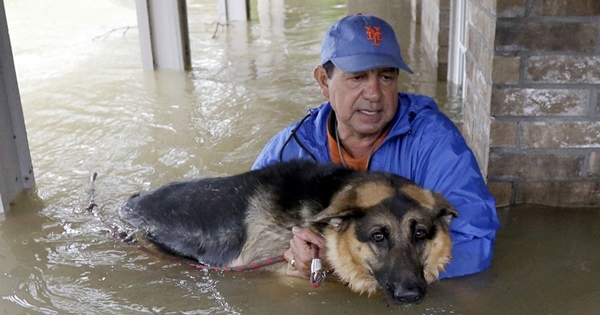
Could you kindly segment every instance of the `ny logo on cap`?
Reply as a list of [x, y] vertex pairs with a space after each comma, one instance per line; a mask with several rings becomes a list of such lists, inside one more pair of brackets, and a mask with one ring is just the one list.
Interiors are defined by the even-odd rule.
[[379, 46], [379, 42], [382, 41], [382, 34], [380, 31], [380, 27], [377, 26], [373, 27], [369, 26], [365, 26], [366, 31], [367, 39], [368, 40], [372, 41], [374, 46]]

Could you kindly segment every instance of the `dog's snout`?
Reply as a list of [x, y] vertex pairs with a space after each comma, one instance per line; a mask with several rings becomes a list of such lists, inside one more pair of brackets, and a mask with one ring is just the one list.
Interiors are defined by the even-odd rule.
[[391, 301], [392, 301], [396, 304], [416, 304], [421, 303], [426, 293], [426, 287], [422, 286], [417, 283], [410, 281], [407, 284], [406, 280], [404, 283], [398, 282], [388, 282], [386, 286], [386, 290]]
[[394, 291], [394, 299], [400, 303], [405, 304], [415, 303], [419, 303], [423, 300], [424, 292], [417, 287], [407, 288], [403, 286], [397, 286]]

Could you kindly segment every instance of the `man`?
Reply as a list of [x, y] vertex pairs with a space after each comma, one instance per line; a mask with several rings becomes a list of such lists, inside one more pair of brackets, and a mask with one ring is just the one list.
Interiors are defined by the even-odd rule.
[[[434, 100], [426, 96], [398, 92], [398, 75], [400, 69], [412, 73], [402, 58], [394, 31], [388, 23], [374, 16], [359, 14], [343, 18], [332, 25], [322, 41], [321, 65], [314, 70], [314, 76], [321, 88], [322, 94], [330, 101], [310, 110], [305, 118], [287, 127], [272, 138], [262, 151], [252, 168], [257, 169], [276, 162], [299, 158], [343, 164], [357, 169], [390, 172], [409, 178], [425, 188], [441, 192], [458, 211], [460, 215], [451, 222], [451, 235], [453, 242], [452, 260], [440, 278], [461, 276], [478, 272], [488, 268], [491, 262], [495, 233], [499, 226], [494, 199], [487, 189], [475, 158], [457, 128], [438, 108]], [[319, 246], [322, 251], [326, 250], [323, 239], [309, 230], [295, 227], [289, 250], [285, 254], [288, 264], [287, 273], [292, 276], [309, 277], [312, 254], [309, 243]]]

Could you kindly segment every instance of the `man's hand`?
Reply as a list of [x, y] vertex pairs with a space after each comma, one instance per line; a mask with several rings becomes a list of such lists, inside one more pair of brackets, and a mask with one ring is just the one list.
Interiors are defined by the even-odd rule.
[[322, 236], [315, 233], [308, 228], [302, 228], [294, 226], [292, 229], [294, 236], [290, 241], [290, 248], [285, 252], [284, 256], [288, 263], [286, 273], [287, 275], [309, 279], [310, 278], [311, 268], [311, 263], [313, 258], [313, 251], [309, 245], [312, 244], [319, 247], [319, 256], [324, 257], [326, 249], [326, 244], [325, 240]]

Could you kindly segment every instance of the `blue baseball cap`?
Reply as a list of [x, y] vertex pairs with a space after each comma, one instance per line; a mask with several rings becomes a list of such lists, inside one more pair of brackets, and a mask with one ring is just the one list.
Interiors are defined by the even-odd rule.
[[377, 17], [370, 15], [357, 14], [345, 17], [333, 24], [327, 32], [322, 41], [321, 62], [322, 65], [330, 61], [338, 68], [345, 72], [359, 72], [377, 68], [396, 68], [404, 70], [412, 74], [413, 72], [404, 61], [401, 55], [401, 51], [393, 29], [388, 23]]

